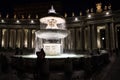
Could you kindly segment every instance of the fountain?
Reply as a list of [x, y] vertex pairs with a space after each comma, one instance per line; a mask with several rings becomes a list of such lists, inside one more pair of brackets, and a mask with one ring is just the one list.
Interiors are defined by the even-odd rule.
[[69, 52], [70, 53], [65, 53], [64, 50], [64, 38], [68, 36], [69, 34], [69, 30], [66, 29], [66, 22], [63, 16], [62, 16], [57, 13], [56, 12], [53, 7], [52, 5], [51, 8], [48, 12], [48, 14], [44, 17], [40, 18], [40, 30], [36, 31], [35, 34], [35, 51], [34, 53], [30, 53], [27, 55], [14, 55], [14, 57], [17, 57], [30, 58], [28, 59], [32, 58], [36, 58], [37, 56], [35, 54], [36, 52], [41, 50], [43, 47], [43, 51], [44, 50], [46, 55], [45, 58], [55, 59], [57, 58], [61, 59], [70, 57], [68, 58], [78, 58], [86, 56], [82, 54], [77, 54]]
[[[24, 68], [23, 69], [25, 72], [32, 73], [34, 72], [34, 64], [35, 66], [37, 56], [34, 54], [42, 49], [43, 49], [46, 55], [45, 58], [45, 64], [41, 66], [44, 66], [43, 69], [46, 74], [50, 74], [50, 76], [53, 75], [52, 71], [59, 72], [59, 71], [61, 72], [62, 70], [62, 76], [64, 76], [64, 72], [72, 72], [73, 67], [76, 70], [80, 70], [80, 64], [79, 66], [80, 60], [78, 60], [82, 57], [90, 57], [83, 54], [77, 54], [69, 52], [69, 53], [64, 52], [64, 38], [68, 36], [69, 34], [69, 30], [66, 29], [66, 22], [64, 18], [56, 13], [53, 7], [53, 5], [49, 11], [48, 10], [48, 15], [44, 17], [40, 18], [40, 30], [36, 31], [35, 34], [35, 52], [31, 54], [23, 55], [13, 55], [11, 60], [13, 64], [12, 64], [14, 68], [16, 68], [17, 71], [20, 71], [22, 67], [17, 65], [21, 65], [20, 62], [22, 60], [24, 64], [23, 63]], [[52, 77], [49, 77], [50, 79], [51, 80]], [[74, 73], [75, 75], [77, 74], [75, 73]], [[80, 74], [80, 71], [79, 72]]]
[[50, 10], [49, 10], [47, 15], [44, 17], [40, 18], [40, 28], [39, 30], [35, 32], [35, 52], [27, 54], [27, 55], [23, 53], [23, 55], [14, 55], [12, 56], [12, 60], [14, 63], [18, 63], [19, 65], [19, 63], [15, 61], [18, 61], [21, 56], [27, 64], [31, 64], [32, 65], [34, 64], [34, 60], [37, 58], [36, 53], [36, 52], [41, 50], [42, 49], [43, 49], [46, 55], [45, 57], [48, 61], [49, 59], [50, 65], [59, 65], [59, 66], [63, 65], [64, 62], [66, 58], [69, 58], [73, 60], [75, 59], [75, 62], [77, 59], [79, 63], [79, 58], [84, 57], [90, 57], [83, 54], [77, 54], [69, 52], [70, 53], [64, 52], [64, 38], [68, 36], [69, 34], [69, 30], [66, 29], [66, 22], [64, 18], [60, 15], [56, 13], [53, 7], [53, 5]]
[[64, 40], [65, 36], [66, 38], [69, 32], [70, 31], [66, 30], [65, 23], [65, 19], [63, 17], [56, 13], [53, 7], [53, 5], [49, 11], [48, 10], [48, 15], [40, 19], [40, 23], [45, 25], [44, 28], [42, 24], [40, 27], [41, 27], [40, 30], [36, 31], [35, 34], [36, 38], [35, 36], [35, 43], [36, 45], [35, 50], [35, 54], [38, 50], [39, 52], [41, 48], [43, 48], [47, 56], [51, 56], [52, 54], [52, 56], [59, 55], [63, 53], [63, 46], [64, 48], [63, 43], [64, 43], [63, 38]]

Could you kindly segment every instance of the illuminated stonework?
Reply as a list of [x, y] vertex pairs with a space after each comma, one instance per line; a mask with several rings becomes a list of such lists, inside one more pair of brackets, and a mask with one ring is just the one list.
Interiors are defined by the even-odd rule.
[[102, 12], [102, 3], [97, 3], [96, 5], [97, 11], [98, 13]]
[[[38, 51], [40, 51], [41, 48], [43, 48], [47, 56], [48, 55], [52, 55], [52, 56], [61, 54], [62, 52], [63, 54], [63, 40], [68, 34], [68, 32], [65, 27], [65, 19], [61, 16], [56, 13], [53, 7], [54, 6], [52, 6], [48, 13], [48, 15], [40, 19], [40, 23], [43, 24], [47, 25], [44, 27], [42, 25], [39, 27], [43, 27], [39, 29], [41, 30], [36, 31], [35, 34], [36, 38], [35, 39], [36, 45], [35, 52]], [[62, 26], [57, 26], [60, 25]]]

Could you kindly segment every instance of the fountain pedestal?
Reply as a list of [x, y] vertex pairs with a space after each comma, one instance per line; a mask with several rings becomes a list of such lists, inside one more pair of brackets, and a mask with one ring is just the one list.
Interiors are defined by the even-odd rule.
[[57, 44], [53, 43], [52, 44], [50, 43], [47, 43], [43, 44], [43, 45], [45, 53], [48, 53], [46, 54], [50, 56], [51, 55], [60, 55], [58, 54], [62, 53], [61, 46], [62, 48], [61, 44]]

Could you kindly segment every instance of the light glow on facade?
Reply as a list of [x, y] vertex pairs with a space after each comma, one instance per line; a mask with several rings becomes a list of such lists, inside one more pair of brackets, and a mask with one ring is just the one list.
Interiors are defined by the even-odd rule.
[[19, 19], [18, 21], [17, 19], [16, 23], [20, 23]]
[[32, 25], [34, 22], [34, 20], [31, 20]]
[[91, 18], [92, 17], [91, 14], [88, 14], [88, 18]]
[[75, 17], [75, 21], [78, 21], [78, 19], [79, 18]]
[[1, 22], [4, 23], [6, 22], [2, 19]]
[[106, 12], [106, 15], [109, 15], [110, 13], [111, 12]]

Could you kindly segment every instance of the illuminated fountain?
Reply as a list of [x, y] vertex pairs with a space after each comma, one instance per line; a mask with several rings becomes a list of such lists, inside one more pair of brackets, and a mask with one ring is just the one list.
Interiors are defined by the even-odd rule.
[[69, 58], [67, 57], [72, 58], [79, 58], [84, 56], [86, 55], [71, 53], [72, 52], [66, 53], [63, 52], [64, 44], [64, 38], [68, 36], [69, 32], [66, 28], [66, 22], [63, 16], [60, 15], [56, 13], [53, 7], [53, 5], [50, 10], [49, 10], [47, 15], [44, 17], [40, 18], [40, 30], [36, 31], [35, 34], [35, 52], [31, 54], [25, 55], [13, 55], [16, 57], [31, 58], [36, 58], [37, 56], [35, 54], [36, 52], [41, 50], [43, 48], [46, 54], [45, 58], [52, 58], [50, 59], [55, 58], [53, 59], [58, 58]]
[[36, 31], [35, 34], [35, 42], [36, 46], [35, 48], [35, 52], [40, 51], [41, 48], [43, 48], [47, 56], [53, 55], [51, 56], [57, 55], [61, 55], [59, 54], [63, 53], [63, 46], [64, 48], [63, 44], [64, 40], [63, 39], [68, 35], [68, 31], [66, 30], [65, 23], [66, 23], [64, 18], [55, 12], [54, 7], [53, 9], [53, 5], [49, 11], [48, 10], [48, 15], [40, 19], [40, 24], [41, 22], [40, 28], [41, 26], [40, 30]]
[[46, 54], [45, 58], [49, 58], [53, 59], [57, 58], [61, 59], [70, 57], [68, 58], [78, 58], [86, 56], [82, 54], [77, 54], [69, 52], [70, 53], [65, 53], [63, 52], [64, 44], [64, 38], [68, 36], [69, 32], [66, 28], [66, 22], [63, 16], [60, 15], [56, 13], [53, 7], [53, 5], [50, 10], [49, 10], [47, 15], [44, 17], [40, 18], [40, 30], [36, 31], [35, 34], [35, 51], [34, 53], [30, 53], [27, 55], [14, 55], [14, 57], [32, 58], [36, 58], [37, 57], [35, 53], [38, 51], [39, 51], [43, 48]]

